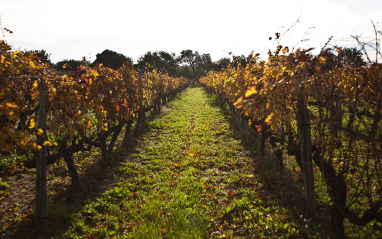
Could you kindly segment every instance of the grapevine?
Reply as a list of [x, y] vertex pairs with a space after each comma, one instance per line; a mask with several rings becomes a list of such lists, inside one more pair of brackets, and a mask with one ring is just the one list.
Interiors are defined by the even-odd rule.
[[245, 66], [229, 67], [220, 72], [211, 72], [199, 81], [208, 88], [221, 95], [233, 111], [238, 110], [245, 121], [262, 136], [263, 148], [267, 141], [272, 145], [282, 165], [283, 150], [294, 156], [299, 165], [303, 166], [301, 160], [299, 131], [302, 126], [298, 124], [299, 107], [298, 102], [299, 96], [306, 104], [310, 118], [307, 127], [311, 128], [312, 154], [314, 162], [325, 182], [332, 201], [332, 222], [333, 232], [337, 235], [344, 234], [343, 222], [345, 218], [354, 224], [362, 226], [370, 223], [381, 222], [382, 190], [381, 158], [382, 152], [381, 92], [382, 64], [374, 63], [368, 66], [362, 63], [355, 63], [350, 59], [339, 58], [345, 53], [342, 49], [325, 49], [317, 56], [313, 56], [309, 50], [297, 50], [291, 53], [287, 47], [278, 46], [275, 52], [269, 52], [268, 62], [258, 60], [258, 55], [249, 54], [250, 62]]

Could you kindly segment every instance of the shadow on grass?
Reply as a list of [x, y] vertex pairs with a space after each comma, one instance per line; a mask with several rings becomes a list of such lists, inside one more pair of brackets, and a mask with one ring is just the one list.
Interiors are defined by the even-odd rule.
[[[329, 217], [327, 213], [323, 213], [319, 214], [319, 218], [315, 220], [310, 220], [307, 212], [302, 177], [296, 173], [287, 169], [281, 170], [277, 169], [275, 160], [272, 160], [271, 150], [265, 150], [269, 154], [264, 157], [260, 156], [258, 138], [255, 132], [251, 133], [249, 128], [243, 130], [235, 118], [230, 116], [227, 110], [222, 110], [232, 130], [231, 137], [241, 141], [244, 148], [251, 153], [251, 157], [254, 162], [253, 172], [261, 182], [263, 187], [257, 191], [261, 200], [268, 203], [279, 206], [288, 210], [293, 220], [300, 228], [306, 239], [310, 235], [315, 235], [318, 230], [325, 232], [319, 236], [325, 237], [326, 233], [326, 228], [318, 228], [318, 224], [326, 225]], [[101, 195], [120, 181], [118, 175], [114, 175], [121, 163], [128, 159], [130, 154], [134, 153], [137, 143], [136, 138], [125, 152], [115, 152], [111, 160], [106, 163], [99, 159], [87, 169], [81, 176], [80, 180], [82, 183], [81, 188], [74, 202], [69, 202], [66, 200], [69, 196], [69, 185], [59, 191], [57, 195], [50, 198], [49, 207], [49, 212], [44, 231], [39, 231], [32, 219], [28, 220], [24, 220], [15, 226], [14, 234], [10, 238], [63, 238], [64, 233], [69, 229], [74, 215], [80, 211], [87, 204], [89, 200], [93, 200]], [[214, 100], [211, 96], [211, 105]]]
[[[266, 145], [265, 155], [261, 155], [260, 142], [261, 135], [246, 124], [243, 124], [240, 117], [231, 114], [227, 105], [223, 105], [221, 110], [230, 126], [231, 132], [231, 137], [240, 141], [244, 149], [251, 153], [250, 157], [254, 163], [253, 173], [257, 175], [263, 187], [257, 191], [261, 200], [268, 203], [279, 206], [288, 210], [293, 221], [298, 225], [300, 230], [306, 238], [311, 237], [317, 237], [318, 233], [320, 238], [327, 238], [331, 237], [330, 228], [330, 211], [328, 207], [316, 199], [318, 216], [315, 220], [311, 218], [307, 207], [303, 176], [300, 172], [297, 163], [292, 156], [284, 155], [284, 169], [279, 169], [277, 160], [273, 154], [273, 151], [270, 145]], [[217, 107], [222, 104], [220, 103], [217, 95], [206, 92], [210, 98], [210, 104]]]
[[43, 229], [36, 224], [36, 222], [31, 214], [27, 216], [24, 220], [14, 225], [10, 236], [6, 236], [5, 238], [63, 238], [63, 234], [68, 230], [72, 220], [73, 215], [77, 213], [86, 205], [89, 200], [92, 200], [100, 196], [120, 181], [118, 175], [116, 175], [117, 170], [130, 154], [134, 152], [138, 141], [135, 139], [126, 151], [120, 151], [114, 152], [111, 159], [107, 162], [101, 160], [99, 155], [90, 156], [99, 158], [80, 175], [80, 190], [73, 195], [70, 191], [70, 183], [60, 188], [54, 196], [48, 196], [48, 216], [44, 223]]
[[[96, 152], [90, 153], [86, 152], [81, 157], [83, 161], [85, 157], [94, 158], [93, 163], [87, 166], [84, 171], [79, 170], [79, 179], [80, 183], [79, 190], [73, 193], [70, 189], [71, 184], [69, 183], [58, 188], [53, 196], [48, 196], [48, 216], [44, 222], [43, 228], [37, 224], [33, 217], [33, 212], [31, 212], [22, 220], [14, 224], [6, 233], [10, 233], [3, 238], [21, 238], [25, 239], [46, 238], [64, 238], [64, 235], [71, 225], [73, 217], [90, 201], [97, 198], [122, 181], [122, 173], [117, 170], [120, 166], [130, 158], [130, 155], [136, 152], [136, 148], [142, 135], [150, 131], [151, 125], [146, 122], [139, 132], [139, 136], [134, 138], [134, 127], [130, 133], [130, 141], [127, 148], [117, 148], [108, 161], [102, 161], [100, 152]], [[161, 114], [160, 110], [149, 114], [146, 119], [148, 123], [153, 120]], [[122, 144], [122, 139], [115, 145]]]

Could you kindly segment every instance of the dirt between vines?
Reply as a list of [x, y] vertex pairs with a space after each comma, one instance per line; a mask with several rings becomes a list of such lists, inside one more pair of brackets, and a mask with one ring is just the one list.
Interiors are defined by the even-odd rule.
[[[48, 213], [57, 205], [62, 207], [71, 206], [81, 206], [86, 199], [93, 198], [105, 192], [119, 182], [118, 178], [114, 177], [112, 171], [117, 167], [134, 151], [141, 137], [136, 138], [132, 138], [126, 151], [114, 155], [113, 159], [106, 163], [102, 161], [96, 153], [88, 157], [92, 159], [87, 166], [77, 168], [80, 179], [79, 190], [74, 193], [70, 193], [71, 181], [65, 162], [61, 159], [61, 164], [50, 168], [48, 165], [47, 174], [48, 208]], [[1, 180], [10, 186], [5, 191], [9, 194], [0, 203], [0, 238], [6, 238], [7, 233], [12, 232], [21, 233], [26, 235], [28, 230], [34, 229], [34, 218], [36, 185], [35, 170], [29, 170], [27, 171], [17, 172], [15, 176], [5, 177]], [[168, 113], [168, 109], [164, 106], [159, 113], [164, 115]], [[143, 129], [141, 133], [143, 134], [147, 131]], [[78, 158], [84, 160], [84, 155]], [[1, 228], [5, 225], [5, 231]]]
[[[70, 191], [71, 181], [65, 165], [59, 166], [59, 170], [54, 172], [51, 169], [47, 169], [48, 213], [49, 209], [58, 205], [63, 206], [70, 206], [82, 203], [85, 199], [94, 197], [110, 189], [118, 180], [109, 172], [120, 163], [117, 159], [105, 166], [101, 163], [95, 163], [86, 170], [88, 172], [79, 171], [81, 183], [79, 190], [73, 195]], [[15, 237], [19, 234], [27, 235], [28, 231], [33, 229], [34, 220], [35, 198], [35, 192], [36, 184], [34, 172], [32, 171], [14, 176], [10, 176], [2, 180], [10, 186], [5, 190], [10, 194], [0, 203], [0, 211], [1, 219], [0, 224], [6, 226], [5, 231], [0, 231], [0, 238], [6, 238], [8, 232], [16, 232]], [[51, 173], [55, 173], [55, 177], [48, 177]], [[70, 196], [75, 195], [75, 200]]]
[[27, 214], [32, 210], [35, 198], [35, 182], [32, 175], [26, 175], [22, 177], [18, 176], [12, 176], [3, 180], [10, 186], [6, 191], [10, 194], [1, 202], [0, 209], [0, 213], [2, 216], [2, 223], [8, 223], [8, 226], [12, 226], [13, 220], [17, 215], [21, 215], [21, 217], [26, 217]]

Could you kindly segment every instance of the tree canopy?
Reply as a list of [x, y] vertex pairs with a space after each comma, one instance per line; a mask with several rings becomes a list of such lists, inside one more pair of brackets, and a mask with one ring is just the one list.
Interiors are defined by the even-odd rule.
[[96, 58], [95, 61], [90, 65], [93, 66], [97, 64], [101, 64], [102, 62], [103, 66], [108, 67], [115, 70], [119, 69], [123, 64], [124, 62], [128, 61], [132, 63], [133, 61], [132, 59], [114, 51], [106, 49], [103, 52], [96, 55]]
[[139, 58], [136, 65], [135, 65], [137, 69], [141, 71], [146, 70], [158, 69], [164, 73], [168, 73], [171, 76], [176, 76], [177, 74], [177, 70], [178, 66], [176, 58], [174, 53], [170, 53], [163, 51], [157, 51], [153, 52], [149, 51]]
[[219, 71], [223, 70], [223, 69], [228, 67], [229, 64], [231, 64], [231, 59], [227, 57], [223, 57], [225, 58], [222, 58], [218, 61], [217, 62], [213, 62], [213, 63], [212, 67], [214, 71]]
[[51, 60], [50, 58], [51, 54], [46, 52], [44, 49], [40, 49], [42, 50], [34, 50], [26, 51], [26, 53], [31, 53], [35, 54], [39, 58], [41, 62], [46, 63], [47, 63], [51, 64]]
[[60, 71], [64, 71], [65, 72], [74, 70], [80, 66], [84, 64], [84, 62], [79, 60], [69, 59], [65, 59], [65, 60], [57, 62], [54, 66], [55, 69]]
[[187, 64], [191, 69], [191, 76], [193, 80], [196, 80], [208, 71], [213, 69], [213, 65], [210, 54], [201, 54], [200, 55], [198, 51], [187, 50], [183, 50], [180, 55], [178, 59], [179, 62]]

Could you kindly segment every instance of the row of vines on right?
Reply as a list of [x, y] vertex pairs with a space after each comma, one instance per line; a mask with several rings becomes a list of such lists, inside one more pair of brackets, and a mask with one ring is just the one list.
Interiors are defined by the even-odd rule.
[[[313, 218], [315, 207], [314, 201], [323, 193], [318, 191], [320, 184], [325, 184], [326, 194], [330, 199], [332, 232], [338, 238], [360, 235], [361, 231], [378, 237], [382, 235], [382, 64], [375, 62], [366, 63], [358, 50], [345, 48], [323, 49], [320, 54], [315, 56], [308, 50], [297, 50], [291, 53], [287, 47], [278, 46], [275, 52], [269, 52], [268, 61], [259, 61], [259, 54], [250, 53], [247, 65], [230, 66], [219, 72], [212, 71], [200, 81], [205, 87], [223, 97], [233, 111], [239, 112], [242, 118], [257, 132], [261, 134], [262, 148], [267, 143], [273, 147], [281, 168], [283, 165], [283, 155], [287, 154], [294, 156], [302, 171], [307, 172], [304, 176], [308, 202]], [[312, 175], [315, 170], [322, 179], [313, 181]], [[309, 196], [309, 187], [314, 191]]]

